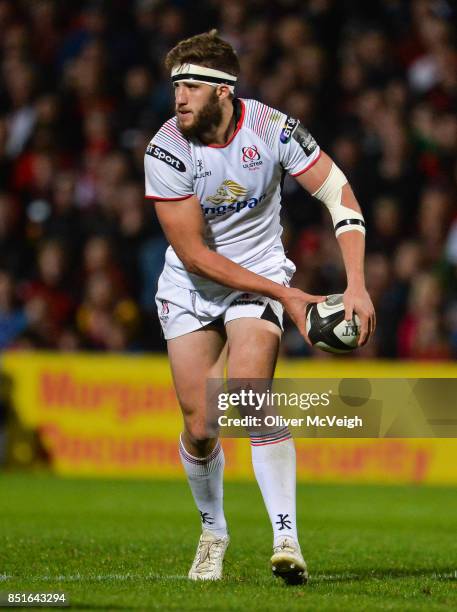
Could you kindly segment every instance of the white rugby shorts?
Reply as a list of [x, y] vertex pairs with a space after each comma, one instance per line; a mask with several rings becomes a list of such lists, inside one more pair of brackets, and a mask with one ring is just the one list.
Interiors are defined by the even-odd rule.
[[[202, 292], [178, 286], [168, 279], [162, 274], [159, 280], [156, 301], [159, 319], [161, 324], [165, 339], [169, 340], [197, 330], [221, 319], [224, 325], [233, 320], [247, 317], [260, 319], [269, 305], [283, 330], [283, 308], [280, 302], [261, 295], [227, 289], [210, 297]], [[282, 284], [288, 285], [293, 272], [289, 274], [282, 272], [276, 275], [271, 275], [271, 279]]]

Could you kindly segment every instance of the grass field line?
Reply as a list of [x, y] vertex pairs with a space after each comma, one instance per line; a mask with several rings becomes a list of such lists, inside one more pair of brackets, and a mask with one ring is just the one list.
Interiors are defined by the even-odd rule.
[[[107, 574], [101, 574], [85, 575], [81, 574], [67, 575], [45, 575], [27, 576], [26, 580], [32, 582], [89, 582], [93, 581], [100, 582], [117, 580], [118, 581], [126, 581], [130, 580], [139, 581], [170, 581], [189, 580], [187, 575], [156, 574], [158, 573], [143, 574], [125, 573], [126, 574], [112, 573]], [[339, 574], [314, 574], [309, 577], [310, 581], [322, 582], [331, 581], [372, 580], [380, 579], [374, 572], [371, 576], [361, 576], [355, 573], [343, 573]], [[426, 577], [431, 579], [448, 580], [457, 580], [457, 571], [449, 573], [435, 573], [427, 574]], [[2, 574], [0, 577], [0, 582], [5, 581], [19, 579], [24, 580], [24, 577]], [[396, 577], [391, 575], [390, 580]]]
[[[99, 582], [116, 580], [121, 581], [134, 580], [138, 581], [151, 580], [187, 580], [187, 575], [171, 575], [149, 574], [137, 574], [127, 573], [125, 574], [112, 573], [108, 574], [102, 574], [84, 575], [80, 574], [68, 575], [45, 575], [27, 576], [25, 580], [32, 582], [86, 582], [95, 581]], [[18, 579], [24, 580], [24, 576], [0, 575], [0, 581], [4, 581]]]

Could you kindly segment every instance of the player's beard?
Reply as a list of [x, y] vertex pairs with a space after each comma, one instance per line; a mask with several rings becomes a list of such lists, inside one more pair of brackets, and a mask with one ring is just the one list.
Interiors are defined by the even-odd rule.
[[213, 131], [222, 122], [222, 111], [215, 88], [211, 93], [208, 101], [202, 109], [197, 113], [193, 124], [187, 127], [182, 126], [178, 120], [178, 125], [180, 130], [185, 137], [190, 139], [195, 138], [199, 138]]

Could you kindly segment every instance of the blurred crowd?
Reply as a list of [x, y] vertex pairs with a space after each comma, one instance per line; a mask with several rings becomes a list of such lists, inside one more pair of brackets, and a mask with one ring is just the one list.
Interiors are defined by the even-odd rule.
[[[347, 175], [367, 218], [366, 278], [377, 312], [378, 327], [375, 337], [358, 356], [447, 360], [457, 356], [457, 65], [455, 7], [447, 0], [291, 0], [171, 1], [151, 0], [76, 2], [49, 0], [0, 0], [0, 347], [116, 351], [165, 350], [153, 303], [166, 245], [151, 204], [144, 200], [143, 157], [146, 144], [161, 124], [173, 114], [173, 92], [162, 62], [167, 51], [181, 39], [214, 27], [238, 49], [242, 70], [236, 95], [258, 99], [301, 120]], [[327, 211], [288, 177], [284, 185], [283, 225], [286, 250], [297, 266], [295, 285], [311, 293], [337, 293], [345, 289], [344, 270]], [[288, 356], [309, 354], [293, 326], [287, 326], [282, 350]]]

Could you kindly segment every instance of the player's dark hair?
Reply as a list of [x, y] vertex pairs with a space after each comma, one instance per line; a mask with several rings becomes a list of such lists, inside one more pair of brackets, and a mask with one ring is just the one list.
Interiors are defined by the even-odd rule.
[[232, 46], [227, 42], [219, 37], [216, 28], [208, 32], [193, 36], [178, 43], [174, 48], [170, 50], [165, 59], [165, 67], [170, 71], [174, 66], [189, 63], [223, 71], [238, 77], [240, 70], [240, 64], [236, 53]]

